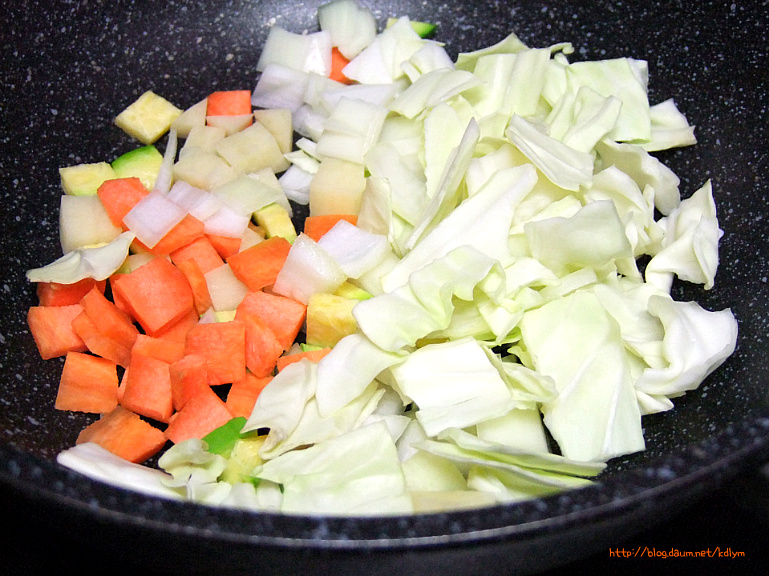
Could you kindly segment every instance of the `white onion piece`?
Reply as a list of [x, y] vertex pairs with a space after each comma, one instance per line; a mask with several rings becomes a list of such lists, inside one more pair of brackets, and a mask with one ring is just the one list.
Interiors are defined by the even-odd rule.
[[215, 213], [203, 220], [205, 233], [231, 238], [241, 238], [250, 221], [249, 217], [238, 213], [227, 206], [223, 204]]
[[256, 67], [257, 71], [264, 71], [269, 64], [278, 64], [309, 73], [313, 73], [327, 77], [331, 70], [331, 54], [332, 48], [330, 32], [323, 31], [307, 34], [299, 34], [288, 31], [279, 26], [271, 28]]
[[213, 215], [222, 205], [222, 201], [214, 195], [207, 191], [193, 186], [185, 181], [177, 181], [172, 186], [167, 195], [169, 199], [184, 209], [192, 215], [202, 221]]
[[352, 59], [358, 54], [376, 38], [377, 30], [376, 21], [372, 12], [369, 8], [359, 5], [356, 0], [332, 0], [321, 5], [318, 9], [318, 18], [320, 29], [326, 31], [330, 34], [332, 42], [347, 59]]
[[171, 229], [184, 219], [187, 213], [184, 209], [169, 199], [161, 191], [154, 190], [139, 201], [124, 217], [124, 223], [130, 230], [136, 234], [137, 239], [150, 248], [154, 247]]
[[294, 112], [304, 104], [304, 96], [308, 82], [309, 76], [305, 73], [280, 64], [268, 64], [262, 72], [252, 93], [252, 105], [258, 108], [270, 109], [275, 108], [287, 108]]
[[301, 205], [309, 205], [310, 183], [313, 177], [313, 174], [301, 168], [297, 165], [292, 165], [282, 174], [279, 180], [287, 198]]
[[345, 220], [341, 220], [318, 240], [318, 245], [334, 258], [346, 275], [351, 278], [357, 278], [378, 264], [386, 255], [391, 250], [386, 236], [371, 233], [363, 230]]
[[342, 98], [354, 100], [360, 100], [378, 106], [389, 106], [396, 95], [396, 84], [352, 84], [326, 91], [322, 95], [323, 104], [330, 113]]
[[160, 169], [153, 188], [165, 194], [169, 191], [172, 185], [173, 177], [173, 167], [177, 152], [178, 143], [177, 132], [175, 128], [171, 127], [169, 131], [168, 141], [166, 147]]
[[306, 138], [317, 142], [323, 131], [327, 116], [320, 112], [305, 104], [293, 111], [292, 117], [292, 121], [295, 132]]
[[336, 261], [312, 239], [304, 233], [300, 233], [291, 248], [284, 264], [278, 275], [273, 287], [275, 293], [295, 299], [305, 304], [309, 302], [310, 296], [317, 293], [334, 293], [346, 279], [344, 272]]

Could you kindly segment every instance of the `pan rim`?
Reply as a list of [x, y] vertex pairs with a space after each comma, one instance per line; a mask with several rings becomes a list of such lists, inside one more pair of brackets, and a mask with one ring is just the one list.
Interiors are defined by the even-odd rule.
[[[520, 503], [504, 503], [476, 509], [407, 515], [360, 517], [298, 515], [216, 507], [185, 501], [168, 500], [113, 486], [67, 469], [56, 463], [7, 444], [0, 444], [0, 484], [15, 489], [21, 496], [44, 506], [53, 506], [103, 522], [177, 536], [257, 547], [269, 547], [288, 550], [299, 548], [340, 552], [415, 549], [449, 545], [458, 546], [514, 539], [534, 540], [584, 524], [659, 511], [657, 500], [696, 499], [716, 490], [726, 481], [753, 465], [769, 463], [769, 418], [768, 414], [744, 421], [707, 440], [686, 445], [683, 450], [654, 459], [647, 465], [623, 471], [620, 475], [581, 489]], [[254, 528], [259, 520], [280, 525], [271, 533], [234, 528], [238, 526]], [[49, 483], [25, 483], [25, 476], [48, 477]], [[159, 509], [165, 513], [161, 518], [150, 516]]]

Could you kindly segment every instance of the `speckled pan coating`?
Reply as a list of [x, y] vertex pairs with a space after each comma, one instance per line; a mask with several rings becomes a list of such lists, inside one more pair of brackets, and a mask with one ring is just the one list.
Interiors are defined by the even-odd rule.
[[79, 527], [84, 537], [107, 547], [119, 538], [138, 546], [149, 561], [161, 555], [168, 566], [203, 572], [216, 565], [230, 568], [229, 573], [350, 572], [371, 574], [457, 568], [463, 573], [529, 573], [591, 553], [699, 498], [744, 467], [769, 458], [769, 351], [766, 332], [769, 315], [769, 228], [768, 77], [766, 65], [769, 23], [767, 2], [415, 2], [369, 2], [380, 22], [396, 14], [436, 23], [451, 55], [496, 42], [513, 30], [531, 47], [571, 40], [577, 60], [629, 56], [649, 61], [653, 103], [672, 97], [697, 130], [698, 146], [660, 155], [681, 178], [682, 194], [686, 196], [712, 178], [723, 236], [716, 288], [706, 293], [698, 287], [675, 285], [676, 297], [697, 300], [710, 309], [732, 308], [741, 327], [736, 354], [698, 390], [678, 400], [674, 411], [645, 419], [648, 451], [613, 462], [601, 485], [555, 498], [484, 510], [402, 518], [368, 519], [300, 518], [224, 510], [154, 500], [86, 480], [55, 465], [54, 458], [93, 417], [52, 410], [61, 361], [40, 362], [25, 323], [26, 309], [35, 302], [34, 288], [25, 281], [24, 271], [58, 258], [59, 166], [112, 159], [138, 145], [112, 124], [113, 116], [149, 88], [185, 108], [215, 89], [254, 88], [258, 53], [270, 26], [277, 23], [293, 31], [314, 30], [317, 1], [143, 2], [41, 2], [3, 2], [4, 25], [0, 31], [0, 181], [3, 261], [0, 342], [0, 478], [3, 494], [45, 514], [55, 525]]

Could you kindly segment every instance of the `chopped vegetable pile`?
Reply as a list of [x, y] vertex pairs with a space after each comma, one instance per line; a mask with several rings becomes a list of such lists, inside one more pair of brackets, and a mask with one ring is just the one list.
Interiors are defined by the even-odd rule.
[[[682, 200], [678, 178], [652, 152], [695, 143], [694, 130], [672, 100], [649, 104], [647, 62], [631, 58], [570, 62], [571, 43], [531, 49], [513, 34], [494, 45], [450, 59], [432, 24], [394, 17], [379, 31], [371, 11], [352, 0], [333, 0], [318, 9], [319, 31], [303, 35], [273, 26], [259, 60], [255, 88], [214, 92], [185, 111], [149, 90], [115, 119], [140, 145], [115, 160], [61, 168], [61, 259], [27, 272], [40, 298], [27, 317], [42, 359], [65, 357], [55, 408], [98, 415], [57, 460], [83, 474], [155, 495], [210, 504], [305, 514], [356, 515], [433, 512], [541, 497], [590, 484], [612, 458], [645, 450], [642, 417], [673, 408], [673, 400], [696, 387], [736, 349], [737, 324], [730, 310], [713, 311], [671, 298], [673, 279], [713, 288], [721, 236], [710, 181]], [[296, 205], [309, 205], [309, 216], [298, 231], [291, 218]], [[167, 136], [163, 153], [154, 145]]]

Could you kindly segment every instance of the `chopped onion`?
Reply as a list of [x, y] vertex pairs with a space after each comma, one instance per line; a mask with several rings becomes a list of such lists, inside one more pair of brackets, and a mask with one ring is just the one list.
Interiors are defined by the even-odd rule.
[[154, 190], [143, 198], [128, 212], [124, 218], [125, 226], [136, 234], [137, 239], [150, 248], [154, 247], [170, 230], [185, 218], [188, 212], [172, 201], [164, 194], [158, 190]]
[[344, 220], [340, 221], [318, 240], [318, 245], [334, 258], [348, 277], [357, 278], [372, 268], [382, 260], [390, 250], [389, 243], [386, 236], [369, 233]]
[[271, 28], [257, 65], [257, 71], [263, 71], [269, 64], [278, 64], [304, 72], [316, 74], [327, 77], [331, 69], [331, 36], [329, 32], [324, 31], [308, 34], [297, 34], [286, 30], [279, 26]]
[[262, 72], [255, 88], [252, 93], [252, 105], [261, 108], [287, 108], [295, 112], [304, 104], [304, 96], [309, 76], [305, 73], [277, 63], [273, 63], [266, 66]]
[[311, 295], [322, 292], [333, 293], [346, 279], [344, 272], [336, 261], [310, 237], [301, 232], [294, 242], [283, 266], [277, 277], [273, 287], [275, 293], [293, 298], [307, 305]]
[[313, 177], [313, 174], [296, 165], [291, 165], [281, 176], [279, 180], [287, 198], [301, 205], [309, 205], [310, 183]]
[[222, 204], [218, 210], [204, 220], [204, 230], [206, 234], [211, 234], [231, 238], [241, 238], [250, 221], [249, 217], [238, 213], [234, 210], [226, 205]]
[[159, 172], [154, 185], [154, 189], [166, 194], [170, 190], [173, 178], [173, 167], [177, 152], [178, 142], [176, 129], [172, 126], [169, 131], [168, 140]]
[[192, 215], [202, 221], [214, 214], [222, 205], [222, 201], [214, 195], [207, 191], [193, 186], [185, 181], [177, 181], [171, 188], [167, 195], [169, 199], [184, 209]]

